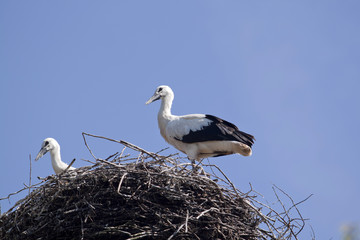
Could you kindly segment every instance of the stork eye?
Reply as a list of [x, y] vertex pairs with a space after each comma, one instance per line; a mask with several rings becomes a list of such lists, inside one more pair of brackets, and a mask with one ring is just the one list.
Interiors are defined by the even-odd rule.
[[47, 146], [49, 143], [47, 140], [44, 144], [44, 146]]
[[159, 88], [158, 91], [159, 92], [161, 92], [163, 88]]

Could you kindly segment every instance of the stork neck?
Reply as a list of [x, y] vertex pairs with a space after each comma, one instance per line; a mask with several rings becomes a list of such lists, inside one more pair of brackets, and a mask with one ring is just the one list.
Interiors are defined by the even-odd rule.
[[60, 152], [60, 147], [56, 147], [50, 151], [51, 157], [52, 165], [54, 169], [59, 168], [62, 164]]
[[158, 117], [166, 118], [166, 119], [170, 118], [172, 114], [171, 113], [171, 109], [173, 98], [173, 96], [169, 95], [163, 98], [161, 102], [161, 106], [158, 115], [160, 116]]

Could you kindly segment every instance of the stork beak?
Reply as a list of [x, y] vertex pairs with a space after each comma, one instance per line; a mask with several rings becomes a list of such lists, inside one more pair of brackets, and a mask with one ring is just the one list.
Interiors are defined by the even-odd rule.
[[41, 148], [35, 159], [35, 161], [38, 161], [42, 156], [48, 152], [48, 150], [44, 147], [42, 148]]
[[160, 94], [155, 93], [146, 103], [147, 104], [149, 104], [155, 101], [160, 99], [161, 98]]

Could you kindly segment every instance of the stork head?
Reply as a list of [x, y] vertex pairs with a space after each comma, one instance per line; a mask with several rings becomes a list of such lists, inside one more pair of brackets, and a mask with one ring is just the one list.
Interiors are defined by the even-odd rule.
[[172, 90], [169, 86], [163, 85], [160, 86], [156, 88], [154, 95], [145, 103], [148, 104], [149, 104], [157, 100], [162, 99], [168, 96], [174, 97], [172, 96], [174, 95]]
[[40, 150], [35, 159], [35, 161], [39, 160], [41, 157], [49, 151], [50, 151], [56, 148], [60, 148], [59, 144], [58, 143], [55, 139], [51, 138], [46, 138], [43, 142]]

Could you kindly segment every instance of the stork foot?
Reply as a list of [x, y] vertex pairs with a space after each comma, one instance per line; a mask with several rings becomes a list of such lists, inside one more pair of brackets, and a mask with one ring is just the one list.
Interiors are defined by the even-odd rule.
[[199, 165], [201, 161], [199, 161], [199, 164], [196, 164], [196, 161], [194, 160], [189, 159], [191, 160], [192, 170], [192, 174], [197, 175], [201, 175], [205, 176], [210, 177], [203, 168], [203, 167]]

